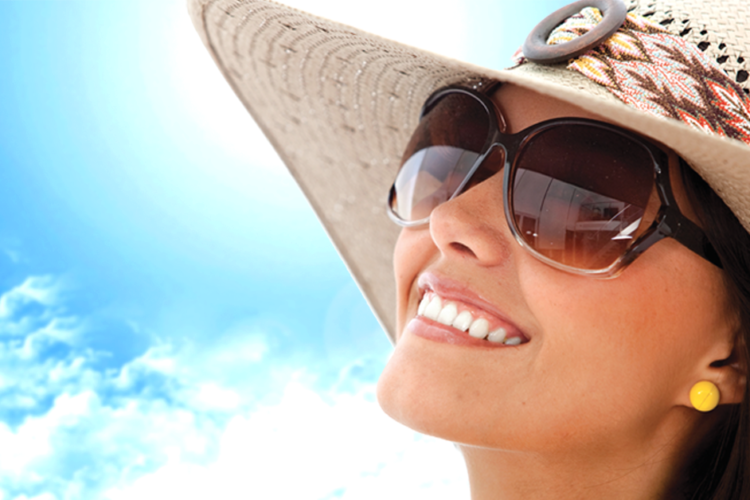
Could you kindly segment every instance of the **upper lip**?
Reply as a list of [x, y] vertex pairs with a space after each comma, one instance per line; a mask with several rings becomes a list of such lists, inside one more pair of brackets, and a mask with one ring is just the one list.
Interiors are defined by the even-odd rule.
[[459, 282], [446, 277], [440, 276], [431, 272], [424, 272], [419, 277], [417, 283], [420, 299], [426, 291], [432, 291], [442, 298], [448, 300], [456, 300], [476, 307], [483, 310], [518, 329], [527, 339], [530, 338], [516, 323], [510, 320], [508, 316], [494, 305], [473, 291], [467, 286]]

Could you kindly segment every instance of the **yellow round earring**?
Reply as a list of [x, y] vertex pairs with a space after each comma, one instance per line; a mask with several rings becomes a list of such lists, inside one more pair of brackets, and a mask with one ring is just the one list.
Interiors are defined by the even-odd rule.
[[690, 401], [694, 408], [702, 412], [709, 412], [716, 408], [720, 399], [720, 393], [718, 387], [710, 381], [702, 381], [695, 384], [690, 391]]

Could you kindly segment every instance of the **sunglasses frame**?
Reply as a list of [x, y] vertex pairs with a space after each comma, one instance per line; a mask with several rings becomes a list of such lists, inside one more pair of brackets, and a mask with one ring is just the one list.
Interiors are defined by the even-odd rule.
[[[504, 117], [495, 104], [487, 95], [497, 89], [500, 84], [488, 86], [484, 93], [463, 87], [452, 86], [439, 89], [427, 99], [420, 114], [420, 122], [434, 105], [449, 94], [463, 94], [471, 97], [480, 103], [487, 113], [489, 121], [488, 136], [478, 157], [456, 190], [446, 202], [455, 198], [470, 188], [471, 179], [486, 159], [498, 148], [504, 153], [503, 178], [503, 196], [505, 217], [512, 234], [517, 242], [539, 260], [555, 268], [574, 274], [606, 279], [616, 277], [636, 258], [656, 243], [666, 238], [673, 238], [692, 251], [722, 269], [721, 260], [701, 228], [685, 216], [679, 209], [674, 196], [669, 171], [669, 154], [659, 147], [635, 133], [609, 123], [583, 118], [560, 118], [543, 121], [514, 134], [506, 134], [500, 131], [505, 129]], [[516, 168], [517, 153], [536, 135], [548, 129], [561, 125], [576, 125], [584, 125], [607, 130], [625, 137], [643, 146], [649, 153], [653, 161], [654, 182], [661, 204], [654, 221], [615, 262], [602, 269], [581, 269], [563, 264], [543, 255], [525, 242], [517, 226], [512, 208], [513, 194], [512, 177]], [[393, 210], [393, 200], [396, 195], [394, 182], [388, 197], [388, 216], [401, 227], [417, 227], [429, 223], [430, 217], [416, 221], [404, 221]], [[690, 168], [684, 160], [678, 156], [681, 168]]]

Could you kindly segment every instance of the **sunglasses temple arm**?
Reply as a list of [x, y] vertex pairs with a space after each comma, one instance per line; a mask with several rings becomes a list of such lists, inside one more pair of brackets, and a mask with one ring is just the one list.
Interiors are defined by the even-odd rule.
[[672, 209], [668, 209], [667, 215], [664, 217], [659, 225], [659, 232], [666, 236], [672, 237], [686, 247], [701, 257], [707, 260], [718, 267], [723, 269], [720, 257], [704, 232], [700, 227], [677, 210]]

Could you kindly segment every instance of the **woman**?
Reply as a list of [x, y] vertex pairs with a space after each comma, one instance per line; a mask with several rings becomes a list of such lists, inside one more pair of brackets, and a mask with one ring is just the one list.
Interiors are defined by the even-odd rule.
[[[193, 19], [221, 69], [301, 184], [397, 347], [379, 385], [379, 402], [393, 418], [417, 430], [458, 443], [467, 463], [473, 498], [750, 498], [750, 473], [746, 371], [750, 330], [750, 146], [750, 104], [745, 57], [750, 57], [749, 10], [739, 2], [579, 2], [552, 14], [533, 31], [511, 71], [484, 70], [445, 60], [268, 2], [192, 1]], [[397, 317], [388, 312], [393, 294], [385, 274], [394, 234], [379, 215], [379, 195], [395, 177], [387, 211], [402, 229], [394, 248]]]

